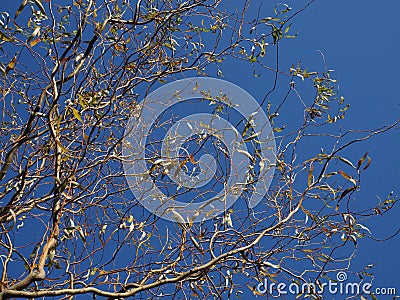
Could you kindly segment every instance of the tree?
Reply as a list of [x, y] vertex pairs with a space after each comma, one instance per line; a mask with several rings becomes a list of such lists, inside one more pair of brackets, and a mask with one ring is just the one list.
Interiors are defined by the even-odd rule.
[[[363, 223], [366, 218], [385, 213], [394, 207], [397, 199], [393, 194], [373, 208], [357, 210], [354, 199], [361, 183], [361, 175], [372, 163], [368, 153], [361, 153], [355, 161], [342, 156], [348, 147], [396, 127], [398, 122], [355, 137], [339, 131], [338, 123], [343, 122], [348, 105], [337, 92], [337, 83], [328, 67], [311, 72], [300, 64], [294, 64], [290, 70], [280, 70], [278, 48], [282, 40], [296, 37], [290, 25], [314, 0], [295, 11], [285, 4], [278, 4], [263, 16], [264, 9], [250, 15], [250, 2], [212, 0], [168, 1], [164, 0], [112, 1], [73, 1], [67, 5], [62, 1], [23, 0], [15, 12], [2, 12], [0, 22], [2, 107], [1, 112], [0, 188], [1, 256], [2, 261], [1, 298], [58, 296], [65, 297], [81, 294], [118, 298], [135, 296], [143, 298], [217, 298], [240, 297], [243, 293], [264, 294], [256, 286], [264, 280], [292, 282], [299, 287], [308, 284], [306, 292], [299, 289], [297, 293], [315, 299], [321, 298], [318, 292], [324, 279], [330, 279], [335, 270], [347, 270], [357, 248], [357, 240], [371, 234]], [[253, 207], [248, 201], [255, 192], [254, 187], [267, 163], [259, 154], [263, 142], [250, 118], [240, 118], [232, 109], [225, 95], [215, 95], [200, 87], [202, 98], [188, 103], [184, 109], [191, 111], [196, 104], [208, 108], [216, 118], [231, 118], [237, 122], [237, 130], [250, 149], [241, 153], [249, 158], [247, 177], [240, 199], [222, 214], [199, 220], [175, 215], [178, 222], [166, 221], [143, 208], [137, 196], [133, 197], [123, 164], [136, 164], [124, 150], [130, 120], [141, 122], [141, 100], [157, 87], [181, 78], [197, 76], [222, 76], [225, 64], [247, 62], [256, 77], [266, 73], [273, 74], [274, 84], [259, 104], [265, 112], [276, 136], [275, 171], [271, 186], [257, 206]], [[148, 168], [147, 177], [168, 193], [168, 176], [197, 175], [200, 153], [215, 155], [216, 169], [213, 186], [202, 191], [184, 186], [174, 187], [173, 196], [190, 198], [188, 202], [213, 194], [222, 188], [229, 164], [229, 145], [224, 145], [216, 133], [193, 134], [183, 141], [189, 150], [177, 153], [176, 162], [168, 161], [160, 154], [166, 131], [172, 127], [182, 110], [172, 108], [154, 121], [146, 141], [145, 164]], [[296, 96], [305, 115], [295, 127], [284, 120], [287, 98]], [[324, 140], [324, 150], [302, 150], [311, 140]], [[271, 101], [270, 95], [278, 90], [278, 80], [287, 83], [279, 101]]]

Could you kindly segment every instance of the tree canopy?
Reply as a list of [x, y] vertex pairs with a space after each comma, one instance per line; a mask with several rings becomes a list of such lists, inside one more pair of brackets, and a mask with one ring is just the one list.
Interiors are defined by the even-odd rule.
[[[372, 163], [367, 151], [362, 151], [355, 160], [345, 156], [345, 151], [354, 145], [394, 128], [399, 122], [355, 135], [339, 130], [349, 106], [339, 92], [337, 80], [321, 51], [322, 68], [307, 67], [295, 61], [290, 69], [280, 69], [279, 47], [286, 47], [297, 34], [296, 16], [306, 11], [315, 0], [293, 7], [283, 3], [264, 4], [260, 1], [198, 0], [82, 0], [70, 1], [48, 0], [22, 0], [15, 8], [0, 13], [0, 137], [0, 218], [1, 298], [71, 297], [80, 294], [115, 298], [224, 299], [263, 294], [256, 286], [266, 278], [270, 281], [312, 286], [305, 291], [300, 288], [296, 294], [313, 299], [323, 299], [318, 292], [324, 280], [335, 279], [336, 270], [348, 270], [361, 238], [373, 236], [364, 221], [374, 215], [383, 215], [395, 206], [398, 197], [391, 194], [371, 208], [357, 207], [356, 199], [363, 174]], [[261, 173], [268, 163], [260, 154], [264, 141], [251, 118], [238, 115], [225, 95], [215, 95], [201, 89], [201, 97], [169, 107], [149, 127], [152, 132], [146, 132], [145, 176], [173, 199], [185, 199], [188, 203], [209, 197], [224, 189], [225, 178], [234, 175], [230, 149], [207, 123], [202, 124], [204, 131], [188, 136], [183, 141], [186, 151], [180, 151], [175, 161], [168, 161], [161, 155], [167, 132], [178, 119], [196, 113], [196, 105], [216, 118], [227, 119], [234, 124], [247, 148], [241, 152], [250, 159], [239, 200], [220, 214], [199, 220], [185, 217], [172, 222], [144, 209], [139, 195], [132, 193], [125, 164], [138, 164], [124, 150], [130, 122], [142, 122], [141, 101], [157, 88], [183, 78], [204, 77], [223, 77], [225, 66], [246, 66], [256, 79], [268, 75], [272, 87], [262, 87], [265, 97], [257, 100], [273, 130], [276, 148], [272, 165], [275, 171], [269, 188], [255, 208], [249, 203]], [[198, 175], [198, 162], [201, 155], [214, 156], [215, 170], [210, 183], [199, 189], [177, 184], [168, 179], [182, 173], [189, 177]], [[286, 100], [295, 98], [301, 117], [294, 123]], [[358, 273], [368, 282], [374, 278], [365, 269]]]

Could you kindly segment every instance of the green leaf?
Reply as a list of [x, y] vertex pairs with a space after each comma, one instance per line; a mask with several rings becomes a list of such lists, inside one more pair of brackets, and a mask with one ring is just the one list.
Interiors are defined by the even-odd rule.
[[271, 21], [278, 21], [276, 22], [280, 21], [280, 18], [267, 17], [262, 19], [261, 18], [260, 23], [267, 23]]
[[255, 56], [251, 55], [248, 57], [248, 58], [251, 63], [257, 62], [257, 58]]
[[273, 25], [274, 29], [272, 32], [273, 42], [275, 45], [276, 43], [276, 42], [282, 38], [282, 30], [277, 28], [274, 26]]
[[82, 124], [83, 122], [83, 121], [80, 114], [77, 109], [76, 109], [72, 107], [68, 107], [72, 110], [74, 117], [75, 115], [76, 120], [77, 118]]

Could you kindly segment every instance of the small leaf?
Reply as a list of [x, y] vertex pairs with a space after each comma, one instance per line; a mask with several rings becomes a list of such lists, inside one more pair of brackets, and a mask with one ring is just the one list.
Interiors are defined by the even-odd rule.
[[356, 189], [356, 186], [351, 186], [353, 187], [348, 188], [341, 194], [340, 199], [344, 198], [346, 195]]
[[17, 54], [15, 54], [13, 58], [9, 63], [6, 68], [5, 73], [7, 74], [10, 70], [14, 69], [17, 58]]
[[346, 173], [342, 171], [339, 171], [339, 172], [344, 178], [348, 180], [356, 186], [357, 185], [357, 181], [352, 177]]
[[278, 133], [283, 131], [286, 127], [286, 125], [282, 127], [276, 127], [273, 129], [275, 132], [279, 132]]
[[371, 162], [371, 159], [372, 158], [368, 157], [367, 163], [363, 169], [364, 170], [365, 170], [370, 166]]
[[12, 38], [8, 37], [7, 35], [0, 31], [0, 40], [7, 42], [11, 42], [13, 41]]
[[32, 47], [36, 45], [37, 43], [41, 41], [41, 39], [39, 38], [37, 38], [35, 39], [30, 42], [30, 46]]
[[339, 172], [330, 172], [332, 173], [324, 174], [325, 179], [326, 178], [328, 178], [337, 174]]
[[88, 107], [88, 103], [84, 97], [85, 96], [83, 96], [79, 94], [78, 95], [78, 99], [80, 104], [84, 109]]
[[169, 43], [165, 43], [164, 46], [172, 50], [176, 50], [176, 48], [172, 45]]
[[343, 157], [338, 157], [338, 159], [347, 164], [353, 168], [355, 168], [355, 167], [352, 162], [347, 159]]
[[41, 27], [40, 26], [38, 27], [33, 31], [32, 35], [33, 37], [37, 36], [40, 32]]
[[23, 10], [28, 3], [28, 0], [24, 0], [19, 7], [16, 13], [14, 18], [17, 18], [18, 16]]
[[248, 142], [254, 139], [259, 136], [260, 133], [255, 133], [257, 134], [254, 134], [245, 139], [244, 138], [244, 142]]
[[362, 229], [366, 231], [370, 234], [372, 234], [372, 233], [369, 228], [361, 224], [355, 224], [357, 225]]
[[255, 56], [251, 55], [248, 57], [250, 63], [254, 63], [257, 62], [257, 58]]
[[193, 164], [197, 164], [197, 163], [194, 158], [193, 154], [190, 154], [189, 157], [191, 163]]
[[40, 0], [32, 0], [38, 7], [42, 14], [46, 16], [46, 12]]
[[360, 158], [359, 162], [358, 160], [357, 170], [359, 169], [367, 157], [368, 153], [367, 151], [362, 158]]
[[83, 121], [80, 115], [80, 114], [77, 109], [73, 108], [74, 107], [69, 107], [72, 111], [76, 119], [78, 119], [82, 124], [83, 122]]
[[307, 180], [308, 184], [308, 188], [310, 186], [313, 180], [313, 175], [314, 165], [312, 164], [311, 163], [309, 172], [308, 177], [308, 182]]

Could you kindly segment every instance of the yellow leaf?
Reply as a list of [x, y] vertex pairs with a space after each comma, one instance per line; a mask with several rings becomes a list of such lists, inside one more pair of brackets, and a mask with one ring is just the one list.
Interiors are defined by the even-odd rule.
[[0, 30], [0, 40], [7, 42], [9, 42], [13, 41], [12, 39], [2, 32]]
[[36, 45], [37, 43], [41, 41], [41, 39], [39, 38], [37, 38], [35, 39], [30, 42], [30, 46], [32, 47]]
[[11, 61], [9, 63], [6, 68], [5, 73], [7, 74], [10, 70], [14, 69], [17, 58], [16, 54]]

